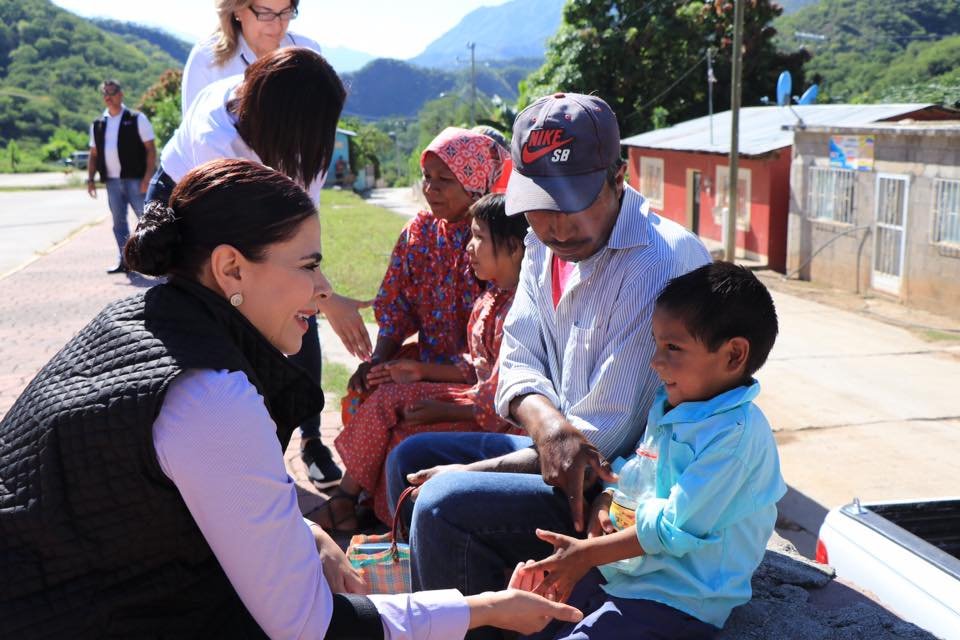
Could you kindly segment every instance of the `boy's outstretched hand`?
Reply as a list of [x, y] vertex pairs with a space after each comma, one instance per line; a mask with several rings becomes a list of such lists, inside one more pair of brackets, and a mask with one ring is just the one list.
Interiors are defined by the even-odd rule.
[[[582, 540], [537, 528], [536, 536], [554, 546], [554, 553], [545, 559], [532, 563], [528, 563], [517, 570], [536, 585], [532, 591], [557, 602], [564, 602], [569, 598], [575, 585], [593, 568], [594, 564], [589, 556], [588, 545]], [[533, 574], [532, 579], [526, 574]]]

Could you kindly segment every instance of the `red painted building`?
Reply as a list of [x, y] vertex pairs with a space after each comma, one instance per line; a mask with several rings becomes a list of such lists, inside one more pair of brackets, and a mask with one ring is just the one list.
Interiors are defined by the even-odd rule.
[[[784, 272], [786, 264], [788, 214], [790, 209], [790, 180], [794, 127], [813, 125], [833, 126], [860, 125], [906, 118], [921, 120], [948, 117], [934, 106], [922, 104], [896, 105], [817, 105], [785, 107], [748, 107], [741, 110], [739, 149], [737, 237], [737, 256], [762, 262], [772, 269]], [[714, 115], [712, 119], [705, 117], [623, 139], [622, 144], [628, 148], [630, 183], [650, 201], [652, 209], [694, 231], [711, 247], [719, 246], [727, 202], [730, 135], [730, 111]]]

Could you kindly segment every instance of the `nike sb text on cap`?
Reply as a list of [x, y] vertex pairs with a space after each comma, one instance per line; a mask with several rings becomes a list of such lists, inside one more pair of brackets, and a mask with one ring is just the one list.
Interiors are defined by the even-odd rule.
[[506, 215], [513, 215], [536, 210], [543, 210], [573, 213], [584, 210], [592, 204], [602, 189], [607, 169], [618, 160], [620, 153], [620, 135], [616, 117], [606, 102], [595, 96], [570, 93], [558, 93], [537, 100], [518, 115], [514, 125], [511, 151], [513, 168], [506, 195]]

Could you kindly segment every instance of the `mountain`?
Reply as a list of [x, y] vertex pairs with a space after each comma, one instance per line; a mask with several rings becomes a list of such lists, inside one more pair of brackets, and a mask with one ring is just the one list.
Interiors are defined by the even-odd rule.
[[[806, 48], [813, 56], [804, 69], [808, 78], [821, 77], [821, 102], [929, 101], [950, 103], [960, 99], [960, 0], [870, 0], [821, 0], [818, 4], [810, 5], [788, 16], [783, 16], [773, 23], [778, 32], [778, 45], [784, 49]], [[817, 34], [822, 40], [795, 37], [797, 32]]]
[[92, 18], [91, 22], [103, 30], [119, 35], [128, 42], [136, 46], [145, 41], [154, 45], [165, 52], [182, 66], [186, 61], [192, 47], [190, 43], [162, 29], [134, 23], [102, 18]]
[[393, 115], [410, 116], [415, 115], [424, 102], [455, 86], [455, 75], [447, 71], [420, 68], [399, 60], [381, 58], [371, 62], [355, 73], [344, 74], [343, 78], [349, 92], [344, 112], [366, 118], [373, 118]]
[[115, 78], [123, 85], [127, 104], [135, 105], [145, 90], [156, 81], [164, 70], [182, 66], [171, 55], [145, 40], [140, 40], [134, 45], [121, 36], [98, 27], [91, 22], [57, 7], [48, 0], [0, 0], [0, 144], [16, 139], [29, 144], [46, 141], [59, 126], [85, 132], [91, 120], [104, 109], [97, 85], [105, 78]]
[[322, 45], [322, 53], [339, 74], [342, 74], [358, 70], [368, 63], [375, 59], [375, 56], [364, 52], [344, 47], [331, 47]]
[[[470, 95], [470, 73], [468, 69], [449, 70], [424, 68], [403, 61], [390, 59], [375, 59], [356, 72], [341, 74], [349, 92], [344, 113], [367, 119], [373, 119], [391, 116], [414, 117], [424, 104], [445, 94]], [[505, 61], [495, 61], [478, 65], [476, 71], [476, 84], [478, 96], [498, 96], [509, 101], [515, 100], [518, 93], [517, 84], [542, 63], [540, 59], [516, 59]]]
[[562, 10], [565, 0], [513, 0], [498, 6], [479, 8], [469, 13], [452, 29], [433, 42], [420, 54], [409, 60], [413, 64], [421, 66], [448, 69], [469, 65], [470, 53], [466, 46], [468, 42], [476, 43], [475, 55], [477, 62], [523, 58], [543, 59], [547, 39], [555, 34], [561, 22]]

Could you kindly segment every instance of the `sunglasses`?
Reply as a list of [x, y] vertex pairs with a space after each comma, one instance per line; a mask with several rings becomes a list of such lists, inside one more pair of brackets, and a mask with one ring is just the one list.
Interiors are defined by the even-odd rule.
[[277, 13], [267, 9], [260, 9], [250, 6], [249, 9], [255, 16], [258, 22], [271, 22], [275, 20], [289, 21], [295, 19], [298, 15], [298, 9], [292, 7]]
[[122, 91], [118, 88], [115, 87], [111, 88], [104, 88], [102, 91], [102, 95], [106, 97], [109, 96], [111, 97], [116, 95]]

